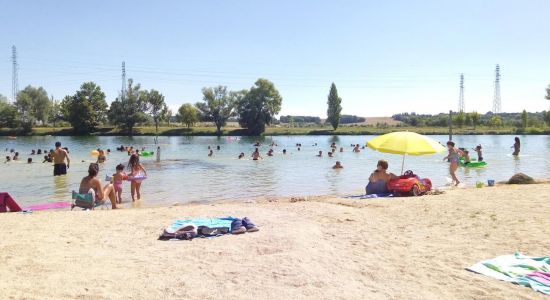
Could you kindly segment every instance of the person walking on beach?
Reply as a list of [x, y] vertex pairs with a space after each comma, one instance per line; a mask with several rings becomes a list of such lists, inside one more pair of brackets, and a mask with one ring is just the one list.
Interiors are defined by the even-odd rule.
[[[68, 154], [66, 150], [61, 148], [61, 144], [58, 140], [55, 144], [56, 149], [53, 152], [52, 157], [53, 155], [54, 167], [54, 176], [66, 175], [67, 173], [67, 169], [69, 168], [70, 164], [70, 159]], [[66, 159], [67, 163], [64, 163]]]
[[510, 148], [514, 148], [514, 152], [511, 154], [514, 156], [518, 156], [520, 152], [520, 141], [519, 137], [515, 137], [515, 142], [513, 146]]
[[457, 177], [455, 173], [458, 167], [460, 157], [464, 155], [464, 153], [459, 149], [455, 148], [455, 143], [451, 141], [448, 141], [447, 144], [448, 151], [448, 155], [442, 159], [444, 160], [448, 160], [450, 163], [449, 169], [449, 173], [452, 177], [452, 181], [457, 187], [460, 182]]

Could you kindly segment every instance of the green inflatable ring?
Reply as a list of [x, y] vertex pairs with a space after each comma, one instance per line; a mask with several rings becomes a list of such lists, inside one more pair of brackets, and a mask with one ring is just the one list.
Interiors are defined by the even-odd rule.
[[154, 152], [152, 151], [142, 151], [138, 153], [141, 155], [139, 156], [143, 156], [146, 157], [154, 155]]
[[460, 166], [471, 168], [476, 168], [483, 167], [487, 165], [487, 163], [483, 161], [480, 162], [476, 160], [469, 161], [471, 162], [467, 164], [465, 163], [463, 158], [460, 158], [459, 163]]

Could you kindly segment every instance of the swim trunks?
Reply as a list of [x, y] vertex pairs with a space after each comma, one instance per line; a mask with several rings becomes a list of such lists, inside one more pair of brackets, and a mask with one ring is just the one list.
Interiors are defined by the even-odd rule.
[[67, 167], [65, 163], [60, 163], [62, 164], [54, 164], [54, 176], [66, 175], [67, 173]]

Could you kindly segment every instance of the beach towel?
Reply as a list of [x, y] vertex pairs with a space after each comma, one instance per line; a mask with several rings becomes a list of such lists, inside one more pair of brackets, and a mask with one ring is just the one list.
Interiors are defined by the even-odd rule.
[[380, 198], [393, 197], [393, 194], [389, 193], [382, 193], [380, 194], [375, 194], [359, 195], [345, 196], [342, 198], [355, 199], [367, 199]]
[[71, 207], [71, 203], [67, 202], [55, 202], [51, 203], [47, 203], [32, 205], [25, 207], [25, 210], [38, 211], [52, 209], [58, 209], [69, 208]]
[[[166, 228], [161, 236], [161, 240], [164, 235], [168, 237], [171, 234], [165, 234], [166, 232], [170, 233], [177, 232], [181, 229], [192, 225], [196, 228], [195, 233], [191, 239], [195, 237], [214, 237], [223, 235], [231, 232], [233, 222], [240, 219], [235, 218], [231, 217], [225, 217], [221, 218], [202, 218], [183, 220], [177, 220], [167, 228]], [[165, 238], [164, 240], [170, 240], [169, 238]], [[177, 240], [180, 238], [175, 238], [172, 240]]]
[[512, 255], [505, 255], [479, 262], [466, 269], [474, 272], [498, 279], [503, 281], [512, 282], [523, 286], [530, 287], [534, 290], [550, 296], [550, 256], [534, 257], [526, 256], [519, 252]]

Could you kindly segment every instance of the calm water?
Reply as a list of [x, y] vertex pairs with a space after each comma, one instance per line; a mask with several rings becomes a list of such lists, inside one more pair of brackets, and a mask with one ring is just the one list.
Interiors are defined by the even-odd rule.
[[[142, 201], [145, 205], [168, 203], [176, 201], [209, 201], [228, 198], [245, 199], [250, 197], [334, 194], [361, 194], [378, 159], [387, 159], [390, 164], [390, 171], [399, 174], [402, 156], [385, 154], [366, 149], [358, 153], [352, 153], [351, 143], [363, 144], [373, 136], [279, 136], [263, 138], [261, 150], [263, 160], [253, 162], [250, 158], [256, 138], [221, 137], [159, 137], [158, 142], [162, 149], [162, 161], [158, 164], [153, 157], [141, 159], [150, 176], [142, 185]], [[51, 137], [21, 137], [15, 140], [0, 137], [1, 150], [14, 148], [20, 153], [20, 162], [0, 163], [0, 191], [7, 191], [13, 194], [21, 204], [61, 201], [70, 201], [70, 190], [77, 189], [81, 178], [86, 175], [88, 164], [96, 160], [90, 156], [90, 150], [100, 147], [114, 150], [101, 168], [99, 177], [114, 173], [115, 164], [128, 162], [128, 155], [113, 149], [122, 144], [156, 150], [153, 137]], [[489, 179], [504, 180], [517, 172], [523, 172], [537, 178], [550, 178], [550, 136], [521, 136], [522, 149], [520, 158], [510, 156], [514, 136], [456, 136], [454, 139], [458, 146], [470, 148], [481, 143], [488, 166], [482, 169], [459, 168], [458, 175], [466, 185], [473, 185], [476, 181]], [[445, 154], [418, 157], [410, 156], [406, 158], [405, 169], [411, 169], [422, 176], [431, 178], [436, 187], [448, 185], [447, 164], [441, 160]], [[72, 161], [68, 176], [52, 177], [52, 164], [43, 164], [41, 155], [30, 156], [31, 149], [50, 149], [57, 140], [69, 148]], [[343, 153], [337, 152], [335, 158], [319, 158], [315, 156], [320, 149], [326, 154], [332, 141], [345, 148]], [[277, 143], [274, 158], [265, 155], [272, 141]], [[211, 157], [207, 156], [209, 145], [213, 147], [220, 145], [222, 149]], [[345, 166], [342, 170], [330, 169], [337, 159]], [[129, 184], [125, 183], [123, 194], [124, 200], [129, 201]], [[447, 136], [431, 136], [442, 143], [446, 142]], [[240, 151], [246, 154], [246, 160], [236, 159]], [[26, 164], [27, 157], [33, 157], [35, 163]], [[302, 143], [302, 150], [297, 152], [296, 143]], [[287, 155], [282, 154], [282, 149], [287, 149]]]

